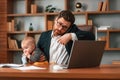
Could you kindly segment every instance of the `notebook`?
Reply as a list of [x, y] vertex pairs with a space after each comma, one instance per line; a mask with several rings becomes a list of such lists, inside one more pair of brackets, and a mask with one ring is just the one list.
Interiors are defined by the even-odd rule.
[[69, 58], [68, 63], [66, 67], [66, 68], [70, 69], [71, 68], [85, 68], [92, 67], [96, 67], [100, 65], [101, 61], [104, 51], [105, 45], [105, 41], [94, 41], [86, 40], [82, 41], [80, 40], [76, 40], [73, 44], [71, 51], [71, 54]]

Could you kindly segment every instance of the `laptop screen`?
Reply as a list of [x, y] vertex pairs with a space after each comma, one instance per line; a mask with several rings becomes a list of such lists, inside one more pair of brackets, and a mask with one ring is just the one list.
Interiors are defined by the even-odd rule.
[[76, 40], [73, 44], [71, 51], [71, 52], [68, 63], [67, 68], [81, 68], [90, 67], [94, 67], [99, 66], [104, 52], [105, 42], [106, 41], [97, 41], [83, 40], [85, 41], [80, 40]]

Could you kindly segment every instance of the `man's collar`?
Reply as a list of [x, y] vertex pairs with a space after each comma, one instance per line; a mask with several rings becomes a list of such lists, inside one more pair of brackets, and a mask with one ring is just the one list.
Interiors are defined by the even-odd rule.
[[53, 31], [52, 30], [51, 37], [51, 38], [54, 37]]
[[62, 35], [54, 36], [54, 34], [52, 30], [51, 37], [51, 38], [56, 37], [60, 37]]

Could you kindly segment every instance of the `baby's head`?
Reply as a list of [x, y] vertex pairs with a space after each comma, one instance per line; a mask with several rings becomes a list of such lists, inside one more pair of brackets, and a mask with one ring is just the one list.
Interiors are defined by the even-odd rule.
[[28, 53], [31, 53], [35, 48], [36, 44], [35, 43], [35, 39], [32, 37], [25, 37], [22, 41], [21, 46], [23, 50], [24, 54], [27, 50]]

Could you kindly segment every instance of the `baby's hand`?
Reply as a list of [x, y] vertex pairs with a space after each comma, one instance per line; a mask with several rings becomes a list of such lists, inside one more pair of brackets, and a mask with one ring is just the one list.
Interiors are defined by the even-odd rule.
[[26, 52], [22, 54], [26, 56], [30, 54], [31, 53]]

